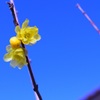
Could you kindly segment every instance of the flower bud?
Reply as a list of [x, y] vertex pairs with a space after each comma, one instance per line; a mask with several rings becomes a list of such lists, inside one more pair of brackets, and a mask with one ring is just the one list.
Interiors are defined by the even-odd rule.
[[21, 41], [16, 37], [11, 37], [10, 40], [10, 44], [12, 48], [19, 48], [21, 43]]

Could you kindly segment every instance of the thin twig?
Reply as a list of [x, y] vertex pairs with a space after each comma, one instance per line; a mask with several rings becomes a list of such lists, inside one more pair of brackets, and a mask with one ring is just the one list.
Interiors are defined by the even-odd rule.
[[82, 13], [87, 19], [95, 29], [100, 35], [100, 30], [99, 29], [95, 24], [90, 18], [87, 14], [78, 3], [76, 6]]
[[[26, 56], [26, 60], [28, 64], [27, 64], [30, 75], [32, 81], [33, 89], [36, 94], [38, 98], [36, 99], [38, 100], [39, 97], [39, 100], [42, 100], [42, 98], [38, 90], [38, 85], [37, 85], [32, 71], [29, 59], [27, 55]], [[14, 21], [13, 21], [15, 26], [19, 25], [18, 19], [16, 11], [14, 4], [14, 1], [12, 0], [9, 1], [11, 2], [7, 2], [12, 13], [12, 14]], [[24, 49], [25, 49], [25, 46], [22, 42], [21, 44]]]

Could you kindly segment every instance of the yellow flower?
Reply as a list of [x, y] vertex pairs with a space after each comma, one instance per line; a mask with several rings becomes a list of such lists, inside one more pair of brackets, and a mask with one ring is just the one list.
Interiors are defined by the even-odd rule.
[[17, 38], [21, 40], [23, 44], [27, 44], [26, 45], [30, 44], [34, 44], [41, 39], [40, 35], [38, 33], [38, 28], [36, 26], [32, 27], [30, 27], [28, 26], [29, 20], [27, 19], [23, 22], [22, 27], [21, 29], [20, 26], [16, 26], [15, 29], [16, 34], [17, 32]]
[[13, 49], [14, 48], [19, 48], [21, 43], [21, 41], [16, 37], [11, 37], [10, 39], [10, 43]]
[[6, 48], [6, 49], [8, 53], [4, 55], [4, 59], [7, 63], [8, 62], [10, 61], [10, 65], [13, 67], [19, 66], [17, 67], [20, 69], [25, 65], [27, 64], [25, 55], [26, 53], [24, 49], [20, 47], [16, 49], [14, 47], [14, 49], [10, 46], [12, 45], [8, 45]]

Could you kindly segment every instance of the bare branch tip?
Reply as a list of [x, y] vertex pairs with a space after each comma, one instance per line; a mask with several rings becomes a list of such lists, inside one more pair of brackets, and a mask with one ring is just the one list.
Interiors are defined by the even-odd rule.
[[12, 9], [14, 5], [12, 5], [14, 4], [10, 2], [6, 2], [9, 6], [10, 9]]
[[80, 5], [77, 3], [76, 6], [77, 7]]

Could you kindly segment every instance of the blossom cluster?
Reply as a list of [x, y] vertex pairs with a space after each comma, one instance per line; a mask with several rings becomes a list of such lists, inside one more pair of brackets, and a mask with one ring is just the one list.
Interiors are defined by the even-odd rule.
[[22, 47], [21, 44], [27, 45], [31, 45], [34, 44], [41, 39], [41, 37], [38, 33], [38, 28], [36, 26], [32, 27], [28, 26], [29, 22], [29, 21], [27, 18], [23, 23], [21, 29], [19, 25], [18, 24], [15, 28], [16, 36], [10, 38], [9, 43], [10, 41], [10, 46], [9, 44], [6, 48], [7, 52], [4, 56], [4, 60], [7, 62], [11, 61], [10, 62], [10, 65], [13, 67], [19, 66], [17, 67], [21, 69], [24, 65], [27, 65], [26, 59], [27, 51], [26, 52], [25, 48]]

